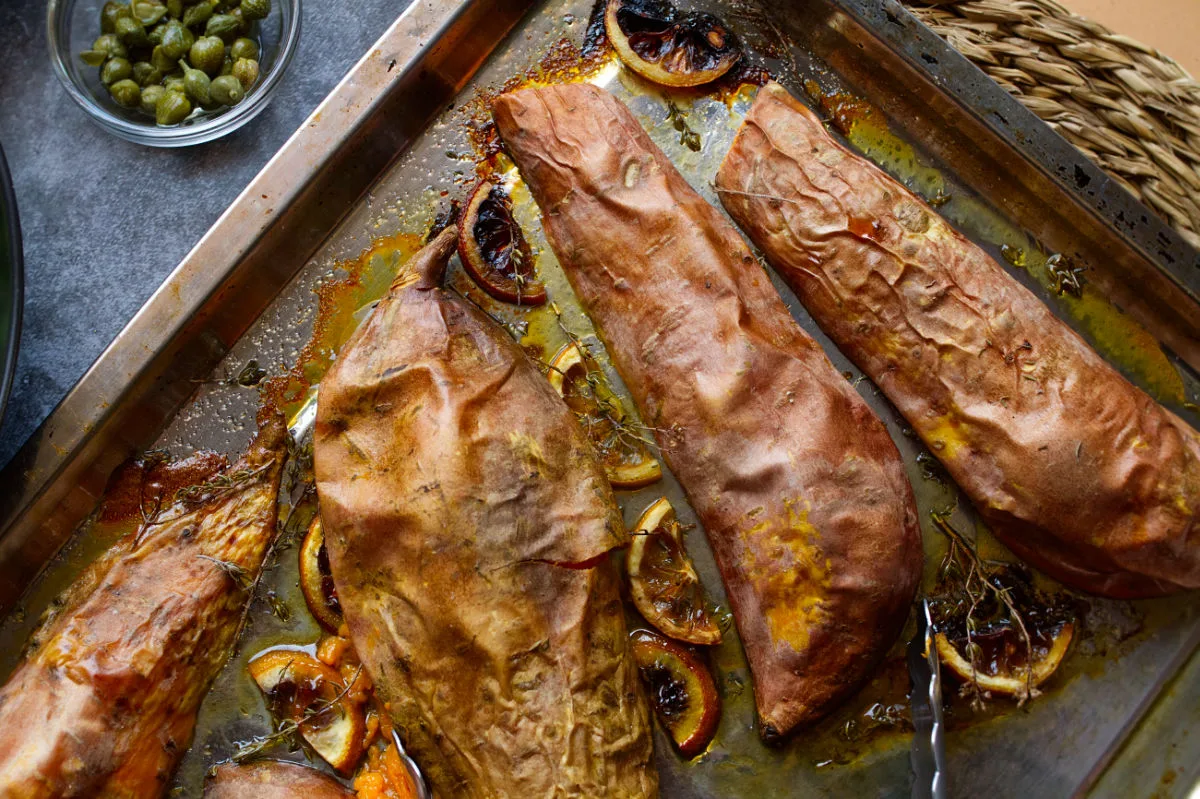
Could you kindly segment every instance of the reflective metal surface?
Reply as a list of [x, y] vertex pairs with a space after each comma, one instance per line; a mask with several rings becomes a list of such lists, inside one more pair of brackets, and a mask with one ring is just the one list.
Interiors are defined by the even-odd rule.
[[0, 149], [0, 418], [2, 418], [14, 376], [19, 342], [23, 307], [23, 260], [20, 227], [15, 194], [11, 177], [2, 149]]
[[913, 776], [912, 799], [948, 799], [945, 754], [945, 740], [946, 732], [943, 708], [943, 698], [939, 659], [934, 644], [934, 632], [929, 601], [924, 599], [917, 608], [917, 632], [909, 643], [907, 654], [910, 678], [912, 686], [911, 713], [914, 730], [910, 756]]
[[[153, 447], [238, 451], [249, 439], [258, 393], [220, 380], [255, 359], [277, 374], [295, 363], [314, 329], [315, 289], [381, 236], [424, 232], [444, 191], [460, 197], [474, 181], [474, 153], [466, 131], [478, 112], [477, 96], [529, 71], [565, 37], [579, 43], [591, 6], [587, 0], [426, 0], [413, 5], [376, 44], [199, 243], [0, 476], [0, 612], [16, 607], [0, 628], [0, 673], [5, 673], [40, 609], [89, 557], [87, 532], [70, 536], [90, 512], [112, 468], [132, 452]], [[933, 173], [950, 200], [938, 211], [999, 258], [1001, 243], [1069, 255], [1087, 266], [1090, 298], [1111, 297], [1168, 346], [1181, 389], [1165, 399], [1194, 425], [1200, 421], [1183, 403], [1196, 402], [1200, 357], [1200, 256], [1014, 101], [893, 3], [882, 0], [763, 0], [761, 4], [709, 2], [799, 97], [810, 79], [827, 91], [851, 90], [878, 108], [905, 149], [869, 154], [919, 190]], [[1066, 795], [1087, 790], [1200, 641], [1200, 620], [1187, 597], [1140, 604], [1088, 601], [1087, 622], [1102, 632], [1121, 620], [1124, 637], [1096, 638], [1044, 698], [951, 734], [947, 749], [950, 795]], [[842, 716], [776, 750], [758, 742], [740, 645], [732, 633], [712, 658], [726, 697], [715, 747], [694, 763], [681, 763], [661, 734], [656, 741], [665, 797], [822, 794], [909, 796], [908, 736], [895, 735], [860, 745], [839, 738]], [[208, 757], [228, 756], [237, 741], [262, 732], [252, 711], [262, 703], [243, 675], [255, 641], [306, 642], [317, 634], [312, 619], [275, 620], [252, 614], [246, 641], [214, 688], [180, 779], [186, 795], [198, 787]], [[685, 118], [703, 137], [703, 151], [690, 152], [668, 121], [664, 97], [613, 69], [594, 77], [623, 99], [693, 186], [715, 202], [709, 183], [750, 98], [690, 97]], [[917, 446], [891, 407], [862, 382], [857, 388], [885, 420], [906, 460], [922, 514], [957, 501], [955, 488], [922, 478]], [[588, 332], [530, 207], [520, 219], [551, 291], [580, 335]], [[1137, 382], [1147, 383], [1136, 365], [1106, 350], [1104, 332], [1020, 268], [1012, 271]], [[669, 474], [663, 484], [622, 498], [628, 519], [661, 492], [668, 494], [684, 522], [694, 520]], [[702, 578], [717, 602], [725, 598], [702, 534], [688, 540]], [[798, 321], [853, 378], [859, 373], [834, 349], [784, 286], [776, 282]], [[296, 593], [293, 557], [271, 572], [270, 588], [285, 597]], [[945, 548], [939, 534], [925, 525], [928, 580]], [[965, 502], [958, 504], [954, 522], [970, 529], [975, 521]]]

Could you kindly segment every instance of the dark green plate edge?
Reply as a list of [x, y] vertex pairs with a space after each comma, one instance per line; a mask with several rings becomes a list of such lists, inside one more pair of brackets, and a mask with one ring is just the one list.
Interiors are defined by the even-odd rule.
[[13, 381], [16, 366], [23, 305], [23, 259], [20, 228], [13, 185], [2, 147], [0, 147], [0, 420], [2, 420]]

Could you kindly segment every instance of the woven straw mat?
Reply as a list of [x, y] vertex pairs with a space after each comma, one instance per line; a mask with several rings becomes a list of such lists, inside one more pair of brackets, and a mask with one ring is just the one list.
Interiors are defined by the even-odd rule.
[[1195, 247], [1200, 247], [1200, 85], [1172, 58], [1069, 11], [1052, 0], [905, 0], [911, 12], [1162, 217]]

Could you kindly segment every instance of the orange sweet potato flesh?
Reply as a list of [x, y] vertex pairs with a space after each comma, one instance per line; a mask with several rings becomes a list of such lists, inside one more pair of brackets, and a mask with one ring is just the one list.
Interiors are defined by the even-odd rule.
[[617, 796], [657, 796], [648, 708], [631, 655], [611, 552], [628, 540], [608, 483], [581, 429], [540, 371], [505, 331], [457, 295], [440, 287], [441, 275], [456, 240], [451, 227], [415, 256], [364, 325], [347, 344], [321, 386], [314, 442], [318, 494], [332, 572], [353, 643], [406, 746], [442, 797]]
[[336, 779], [313, 768], [290, 762], [266, 760], [243, 765], [228, 763], [216, 767], [205, 784], [204, 799], [353, 799], [355, 793], [341, 784]]
[[171, 775], [191, 741], [199, 705], [232, 651], [250, 594], [226, 569], [237, 566], [249, 581], [256, 579], [275, 533], [280, 472], [286, 449], [286, 431], [280, 418], [272, 417], [261, 428], [247, 455], [225, 474], [242, 476], [219, 484], [191, 500], [165, 506], [154, 522], [126, 536], [87, 569], [62, 598], [61, 606], [37, 630], [29, 652], [0, 691], [0, 795], [20, 797], [162, 797], [171, 786]]
[[1200, 585], [1200, 435], [1125, 379], [982, 250], [957, 233], [909, 190], [832, 139], [817, 117], [775, 83], [760, 92], [720, 170], [716, 184], [725, 207], [797, 293], [813, 317], [845, 353], [874, 380], [970, 498], [995, 534], [1021, 557], [1069, 585], [1095, 593], [1119, 597], [1150, 596]]
[[664, 455], [702, 521], [723, 578], [751, 670], [762, 735], [771, 739], [825, 714], [857, 687], [896, 638], [907, 616], [921, 569], [922, 555], [912, 495], [897, 450], [882, 424], [790, 315], [765, 273], [727, 219], [692, 190], [621, 103], [596, 86], [574, 84], [519, 91], [496, 99], [493, 111], [501, 136], [541, 208], [548, 238], [648, 425], [654, 427]]

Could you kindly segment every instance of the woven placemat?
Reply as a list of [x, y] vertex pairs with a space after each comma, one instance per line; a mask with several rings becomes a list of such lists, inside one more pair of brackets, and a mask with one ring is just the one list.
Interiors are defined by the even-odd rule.
[[1052, 0], [904, 0], [914, 14], [1167, 221], [1194, 246], [1200, 247], [1200, 85], [1176, 62], [1152, 48], [1074, 14]]

